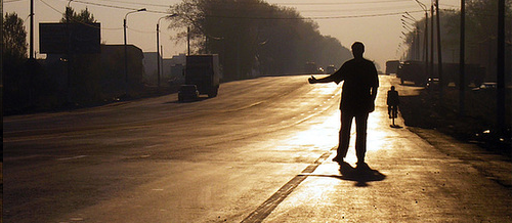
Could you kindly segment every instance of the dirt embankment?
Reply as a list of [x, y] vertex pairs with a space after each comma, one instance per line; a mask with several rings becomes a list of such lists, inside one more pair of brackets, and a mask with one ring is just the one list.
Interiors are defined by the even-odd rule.
[[[512, 112], [510, 103], [507, 102], [506, 114], [506, 123], [507, 129], [504, 134], [499, 134], [496, 127], [496, 89], [475, 89], [466, 91], [465, 98], [465, 116], [459, 115], [459, 90], [453, 87], [446, 87], [443, 91], [443, 95], [442, 100], [438, 91], [404, 85], [399, 85], [397, 80], [396, 86], [400, 94], [400, 112], [404, 119], [406, 125], [409, 126], [431, 129], [435, 129], [443, 133], [451, 136], [459, 140], [476, 144], [486, 149], [490, 152], [497, 153], [512, 157], [512, 138], [511, 134]], [[506, 101], [510, 102], [512, 90], [508, 88]]]

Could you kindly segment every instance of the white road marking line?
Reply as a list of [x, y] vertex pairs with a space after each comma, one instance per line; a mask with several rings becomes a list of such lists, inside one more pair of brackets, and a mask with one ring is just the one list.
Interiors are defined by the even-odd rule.
[[59, 161], [64, 161], [68, 160], [79, 159], [87, 157], [87, 155], [78, 155], [80, 156], [69, 157], [57, 159]]

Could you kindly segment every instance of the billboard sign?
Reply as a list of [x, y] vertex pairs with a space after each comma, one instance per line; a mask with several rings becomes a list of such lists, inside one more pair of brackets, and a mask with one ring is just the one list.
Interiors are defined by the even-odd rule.
[[40, 43], [40, 52], [50, 54], [63, 54], [67, 53], [76, 54], [100, 53], [100, 23], [39, 23]]

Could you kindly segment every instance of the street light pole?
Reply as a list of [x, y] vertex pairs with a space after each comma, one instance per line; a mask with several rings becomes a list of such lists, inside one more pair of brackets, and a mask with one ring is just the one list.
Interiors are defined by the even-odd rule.
[[161, 20], [162, 19], [168, 17], [166, 18], [170, 18], [179, 15], [177, 14], [170, 14], [172, 15], [167, 15], [159, 18], [156, 25], [156, 30], [157, 48], [157, 63], [158, 87], [158, 91], [160, 91], [161, 79], [161, 73], [160, 56], [160, 43], [159, 32], [160, 32], [159, 28], [159, 24]]
[[425, 24], [424, 43], [424, 51], [425, 55], [424, 56], [425, 64], [425, 68], [427, 76], [430, 77], [430, 71], [428, 68], [428, 7], [424, 4], [418, 0], [415, 0], [420, 6], [425, 13]]
[[442, 60], [442, 51], [441, 40], [440, 19], [439, 0], [435, 0], [436, 12], [437, 17], [436, 17], [437, 37], [437, 42], [438, 58], [437, 56], [438, 62], [438, 73], [440, 85], [439, 91], [440, 95], [441, 107], [443, 104], [443, 98], [444, 94], [443, 89], [444, 88], [443, 83], [447, 81], [444, 76], [443, 74], [442, 65], [443, 67]]
[[460, 72], [459, 77], [459, 114], [461, 117], [465, 115], [465, 84], [466, 86], [465, 79], [465, 0], [461, 0], [461, 5], [460, 26], [460, 40], [459, 71]]
[[158, 84], [158, 91], [160, 91], [161, 78], [160, 69], [160, 51], [159, 34], [159, 24], [161, 19], [166, 17], [167, 16], [163, 16], [158, 19], [156, 26], [156, 31], [157, 49], [157, 58], [156, 56], [157, 62], [157, 66]]
[[421, 52], [420, 47], [421, 43], [420, 45], [419, 26], [419, 21], [410, 14], [411, 13], [405, 12], [405, 14], [412, 18], [415, 21], [416, 35], [417, 40], [416, 45], [417, 52], [416, 53], [416, 57], [418, 61], [421, 59], [420, 52]]
[[506, 124], [505, 125], [506, 120], [505, 116], [506, 114], [506, 106], [505, 71], [505, 49], [506, 45], [505, 40], [506, 35], [505, 31], [505, 27], [506, 7], [505, 0], [498, 0], [498, 14], [497, 47], [498, 47], [497, 52], [497, 109], [496, 113], [497, 117], [497, 125], [499, 136], [505, 138]]
[[434, 76], [434, 6], [432, 2], [431, 3], [431, 7], [430, 11], [431, 15], [430, 20], [431, 21], [430, 26], [430, 50], [430, 59], [428, 69], [429, 74], [432, 76]]
[[[419, 24], [418, 26], [419, 22], [414, 17], [407, 12], [402, 16], [401, 22], [402, 20], [403, 27], [408, 28], [411, 33], [413, 33], [413, 42], [411, 45], [412, 51], [415, 58], [418, 62], [421, 58], [420, 53], [421, 52], [420, 47]], [[415, 28], [410, 27], [413, 26], [404, 20], [407, 19], [413, 22], [414, 22]]]
[[[29, 54], [30, 52], [29, 58], [32, 59], [34, 58], [34, 0], [31, 0], [30, 3], [30, 29], [29, 27], [30, 33], [30, 45]], [[0, 15], [3, 16], [5, 15]]]
[[71, 9], [70, 5], [73, 0], [69, 0], [67, 6], [65, 10], [66, 21], [67, 47], [67, 92], [67, 102], [71, 104], [72, 98], [71, 87], [72, 83], [71, 79], [72, 67], [72, 61], [71, 57], [72, 52], [71, 41], [71, 20], [70, 16]]
[[146, 8], [144, 8], [137, 10], [128, 12], [125, 16], [123, 21], [124, 35], [124, 56], [125, 62], [124, 60], [125, 83], [125, 96], [129, 95], [128, 94], [128, 66], [127, 47], [127, 17], [129, 14], [139, 12], [146, 11]]

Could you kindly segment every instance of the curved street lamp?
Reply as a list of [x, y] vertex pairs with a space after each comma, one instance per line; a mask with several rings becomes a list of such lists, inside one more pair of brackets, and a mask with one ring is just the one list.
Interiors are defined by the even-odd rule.
[[[415, 53], [414, 54], [415, 59], [419, 61], [421, 56], [420, 55], [420, 45], [419, 22], [410, 14], [406, 12], [406, 14], [403, 14], [401, 19], [402, 25], [403, 28], [413, 34], [413, 39], [411, 44], [415, 44], [416, 45], [411, 45], [411, 51]], [[414, 24], [414, 25], [410, 23], [411, 22], [415, 23]]]
[[128, 12], [124, 17], [123, 23], [124, 31], [124, 46], [125, 68], [124, 70], [125, 74], [125, 96], [129, 95], [128, 94], [128, 66], [127, 47], [127, 17], [129, 14], [139, 12], [146, 11], [146, 8], [142, 8], [137, 10]]
[[177, 16], [179, 14], [172, 14], [170, 15], [163, 16], [159, 18], [156, 25], [156, 29], [157, 49], [157, 65], [158, 83], [158, 91], [160, 91], [161, 79], [161, 73], [160, 56], [160, 43], [159, 32], [160, 32], [159, 28], [159, 24], [162, 18], [169, 18]]
[[428, 52], [428, 19], [429, 21], [428, 14], [428, 7], [423, 3], [418, 0], [415, 0], [425, 13], [425, 24], [424, 43], [424, 53], [425, 67], [427, 75], [428, 76], [430, 76], [429, 60], [428, 57], [429, 57]]

